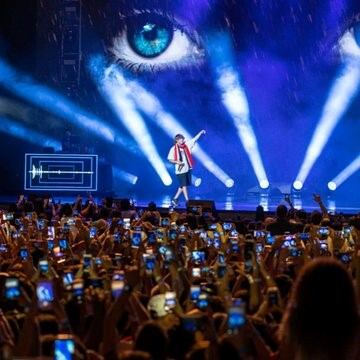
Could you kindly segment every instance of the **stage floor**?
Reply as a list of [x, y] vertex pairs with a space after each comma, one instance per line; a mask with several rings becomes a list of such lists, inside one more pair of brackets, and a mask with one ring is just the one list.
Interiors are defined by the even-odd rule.
[[[249, 212], [254, 211], [258, 205], [262, 205], [265, 211], [273, 212], [279, 204], [286, 204], [281, 196], [271, 196], [265, 193], [256, 195], [239, 197], [234, 194], [228, 194], [222, 198], [215, 199], [215, 205], [217, 210], [226, 211], [242, 211]], [[334, 196], [323, 196], [323, 200], [328, 210], [332, 213], [356, 214], [360, 213], [360, 202], [355, 199], [348, 199], [346, 200], [338, 199]], [[167, 195], [150, 197], [141, 197], [129, 195], [117, 195], [113, 198], [130, 198], [137, 207], [146, 207], [152, 200], [161, 208], [167, 208], [170, 206], [171, 196]], [[302, 208], [308, 212], [319, 209], [318, 205], [313, 201], [312, 196], [308, 196], [298, 194], [290, 196], [296, 209]], [[64, 194], [54, 195], [54, 201], [64, 203], [74, 203], [76, 196]], [[8, 205], [16, 201], [16, 196], [0, 196], [0, 204], [4, 205]], [[212, 197], [206, 197], [194, 196], [193, 200], [212, 200]], [[180, 197], [178, 209], [185, 209], [185, 201]], [[94, 194], [95, 201], [100, 204], [103, 197]]]

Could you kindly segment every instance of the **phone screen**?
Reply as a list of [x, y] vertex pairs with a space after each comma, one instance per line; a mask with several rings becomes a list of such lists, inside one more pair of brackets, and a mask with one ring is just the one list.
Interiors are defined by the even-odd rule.
[[141, 232], [134, 232], [132, 233], [132, 237], [131, 241], [132, 247], [136, 248], [140, 246], [141, 242]]
[[20, 291], [19, 282], [17, 278], [7, 278], [5, 282], [5, 298], [9, 300], [12, 300], [18, 298], [20, 295]]
[[42, 308], [47, 308], [53, 302], [54, 298], [54, 292], [53, 285], [52, 281], [48, 280], [40, 280], [37, 285], [36, 291], [38, 302], [39, 307]]
[[40, 260], [39, 263], [39, 269], [41, 273], [47, 273], [49, 269], [49, 265], [47, 260]]
[[230, 307], [229, 311], [228, 312], [228, 327], [230, 331], [235, 331], [239, 329], [245, 324], [246, 320], [244, 308], [243, 306], [237, 306], [233, 307]]
[[57, 360], [71, 360], [74, 358], [73, 356], [75, 352], [75, 344], [73, 339], [68, 336], [65, 336], [69, 338], [61, 338], [55, 339], [54, 346], [54, 359]]

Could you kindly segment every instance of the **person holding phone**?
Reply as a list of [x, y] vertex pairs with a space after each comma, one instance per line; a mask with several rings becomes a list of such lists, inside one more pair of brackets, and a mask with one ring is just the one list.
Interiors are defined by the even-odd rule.
[[175, 165], [175, 173], [178, 179], [179, 185], [178, 189], [174, 197], [171, 202], [172, 206], [177, 206], [179, 196], [183, 193], [186, 201], [189, 200], [187, 187], [191, 185], [191, 174], [193, 166], [193, 161], [191, 151], [195, 144], [201, 136], [206, 134], [206, 130], [201, 130], [196, 136], [188, 141], [185, 141], [185, 137], [181, 134], [177, 134], [174, 139], [175, 143], [170, 150], [167, 158], [171, 163]]

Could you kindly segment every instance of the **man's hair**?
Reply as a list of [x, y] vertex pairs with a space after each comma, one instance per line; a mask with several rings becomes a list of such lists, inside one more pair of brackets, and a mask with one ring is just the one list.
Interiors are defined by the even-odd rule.
[[181, 139], [185, 139], [184, 135], [180, 134], [177, 134], [174, 139], [176, 141]]

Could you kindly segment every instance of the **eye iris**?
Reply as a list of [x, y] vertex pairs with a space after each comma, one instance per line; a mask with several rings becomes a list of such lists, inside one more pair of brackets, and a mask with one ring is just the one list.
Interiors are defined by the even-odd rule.
[[163, 25], [159, 25], [152, 22], [147, 22], [142, 25], [138, 26], [134, 29], [129, 29], [128, 34], [128, 39], [131, 46], [136, 53], [141, 56], [148, 58], [152, 58], [158, 56], [164, 52], [168, 47], [172, 41], [173, 33], [173, 29], [169, 26]]

